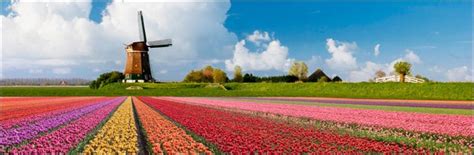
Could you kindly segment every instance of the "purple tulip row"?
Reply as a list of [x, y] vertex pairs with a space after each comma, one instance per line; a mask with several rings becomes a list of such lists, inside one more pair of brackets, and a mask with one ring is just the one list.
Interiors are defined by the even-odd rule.
[[76, 106], [72, 106], [64, 109], [57, 110], [39, 114], [30, 116], [12, 119], [4, 120], [5, 121], [0, 121], [0, 130], [5, 130], [9, 129], [13, 127], [24, 126], [46, 118], [52, 117], [72, 111], [76, 109], [81, 108], [95, 104], [96, 103], [89, 103], [85, 104], [80, 104]]
[[17, 153], [21, 154], [25, 153], [42, 154], [65, 154], [76, 147], [85, 137], [89, 132], [93, 129], [103, 120], [121, 103], [124, 98], [120, 98], [120, 100], [115, 100], [109, 104], [104, 107], [87, 114], [74, 121], [70, 123], [66, 126], [60, 129], [54, 131], [46, 135], [33, 140], [28, 144], [21, 147], [13, 149], [9, 152], [15, 154]]
[[382, 101], [374, 100], [376, 101], [368, 100], [344, 100], [338, 99], [338, 100], [319, 98], [311, 98], [313, 99], [305, 98], [244, 98], [247, 99], [257, 100], [276, 101], [288, 101], [293, 102], [297, 101], [302, 102], [312, 102], [321, 103], [342, 104], [348, 104], [369, 105], [390, 106], [395, 106], [416, 107], [441, 108], [460, 109], [473, 109], [474, 105], [470, 104], [457, 104], [445, 103], [447, 104], [439, 103], [424, 103], [405, 101]]
[[121, 98], [117, 98], [100, 103], [74, 110], [70, 112], [36, 121], [36, 122], [15, 128], [12, 128], [4, 130], [0, 130], [0, 146], [7, 147], [17, 144], [21, 143], [23, 141], [33, 138], [39, 134], [42, 133], [66, 123], [70, 121], [78, 118], [85, 114], [107, 105], [117, 102]]

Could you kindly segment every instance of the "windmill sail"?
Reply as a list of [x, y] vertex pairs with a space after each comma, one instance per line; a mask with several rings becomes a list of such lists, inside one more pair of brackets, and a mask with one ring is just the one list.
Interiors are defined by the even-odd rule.
[[152, 48], [161, 47], [167, 47], [172, 45], [172, 40], [170, 39], [165, 39], [163, 40], [151, 41], [147, 42], [148, 46], [148, 47]]
[[139, 11], [138, 14], [138, 21], [139, 25], [138, 23], [139, 29], [140, 41], [146, 42], [147, 40], [146, 41], [146, 36], [144, 22], [143, 18], [142, 11]]

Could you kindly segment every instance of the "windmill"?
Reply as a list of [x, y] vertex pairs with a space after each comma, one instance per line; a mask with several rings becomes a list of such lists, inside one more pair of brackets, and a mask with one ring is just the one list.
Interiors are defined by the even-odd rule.
[[143, 82], [155, 82], [152, 76], [151, 71], [148, 52], [150, 48], [158, 48], [167, 47], [172, 45], [172, 40], [168, 39], [153, 41], [147, 41], [144, 23], [142, 12], [138, 10], [138, 18], [139, 34], [140, 40], [132, 43], [126, 46], [126, 55], [127, 59], [124, 73], [125, 77], [124, 82], [128, 83]]

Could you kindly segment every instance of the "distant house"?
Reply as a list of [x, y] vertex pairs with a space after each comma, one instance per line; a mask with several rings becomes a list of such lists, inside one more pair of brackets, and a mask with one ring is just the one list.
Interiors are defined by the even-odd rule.
[[62, 80], [62, 82], [61, 80], [59, 85], [64, 86], [68, 85], [66, 81]]
[[[375, 80], [376, 83], [391, 82], [400, 82], [400, 75], [390, 75], [392, 76], [388, 76], [377, 78]], [[425, 81], [425, 80], [411, 76], [406, 75], [405, 78], [405, 82], [412, 83], [424, 83]]]
[[317, 69], [316, 71], [311, 74], [308, 78], [308, 82], [318, 82], [320, 79], [325, 78], [327, 80], [329, 81], [327, 82], [331, 81], [331, 77], [330, 79], [321, 69]]
[[338, 76], [334, 76], [336, 77], [331, 78], [324, 73], [321, 69], [318, 69], [310, 75], [307, 80], [309, 82], [317, 82], [322, 79], [326, 79], [325, 83], [326, 82], [340, 82], [344, 81]]

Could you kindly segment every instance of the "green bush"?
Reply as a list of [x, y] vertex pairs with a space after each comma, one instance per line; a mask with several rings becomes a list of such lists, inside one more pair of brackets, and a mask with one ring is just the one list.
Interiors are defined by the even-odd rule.
[[124, 79], [124, 77], [123, 73], [117, 71], [114, 71], [110, 72], [101, 74], [98, 78], [90, 83], [89, 86], [92, 89], [98, 89], [103, 87], [111, 83], [119, 82]]

